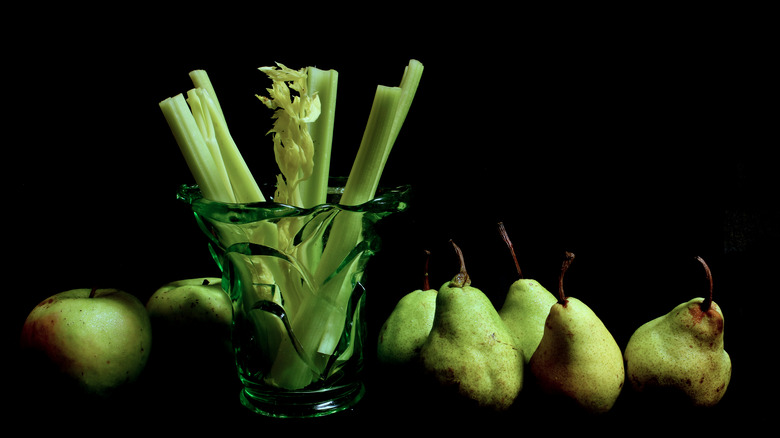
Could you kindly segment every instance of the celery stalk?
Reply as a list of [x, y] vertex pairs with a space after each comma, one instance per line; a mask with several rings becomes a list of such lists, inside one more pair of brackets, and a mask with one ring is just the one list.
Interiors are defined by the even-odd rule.
[[[308, 352], [321, 351], [320, 344], [326, 343], [325, 349], [336, 346], [343, 327], [339, 327], [337, 322], [344, 313], [339, 307], [338, 297], [351, 293], [351, 269], [342, 269], [334, 278], [330, 278], [337, 270], [345, 257], [359, 240], [362, 227], [362, 218], [357, 215], [339, 215], [335, 218], [326, 247], [313, 279], [318, 294], [307, 301], [295, 312], [291, 326], [303, 349]], [[365, 185], [356, 187], [355, 184], [370, 184], [385, 154], [385, 147], [391, 131], [393, 116], [400, 97], [400, 88], [378, 86], [364, 136], [343, 196], [347, 194], [347, 188], [352, 180], [352, 194], [365, 189]], [[288, 341], [282, 344], [269, 374], [269, 381], [282, 388], [295, 389], [308, 385], [322, 369], [312, 372]], [[348, 290], [342, 294], [345, 285]]]
[[[198, 185], [206, 198], [217, 201], [234, 203], [263, 202], [265, 199], [229, 132], [226, 121], [212, 84], [206, 72], [202, 70], [196, 70], [189, 73], [196, 88], [189, 91], [187, 101], [180, 95], [160, 102], [160, 106], [177, 141]], [[185, 103], [189, 103], [189, 109]]]
[[212, 83], [206, 72], [202, 70], [195, 70], [189, 73], [196, 88], [206, 90], [205, 97], [203, 92], [199, 92], [204, 106], [203, 111], [208, 111], [210, 121], [218, 147], [221, 152], [223, 162], [230, 179], [230, 183], [235, 195], [236, 202], [245, 203], [266, 201], [256, 181], [239, 151], [229, 131], [225, 117], [220, 105]]
[[188, 91], [187, 96], [187, 102], [209, 152], [210, 158], [213, 162], [220, 179], [226, 181], [226, 185], [231, 189], [232, 197], [232, 202], [236, 202], [235, 192], [231, 183], [229, 174], [224, 162], [218, 141], [215, 135], [214, 124], [212, 120], [212, 113], [209, 111], [207, 102], [208, 94], [204, 89], [193, 89]]
[[209, 76], [205, 70], [194, 70], [189, 73], [189, 75], [194, 86], [197, 88], [205, 89], [213, 99], [217, 113], [224, 120], [225, 118], [215, 90]]
[[[359, 278], [355, 278], [356, 260], [346, 266], [341, 266], [347, 256], [360, 241], [362, 232], [362, 219], [355, 215], [338, 215], [335, 219], [327, 244], [314, 276], [318, 293], [316, 298], [305, 303], [298, 311], [293, 322], [293, 328], [305, 351], [317, 351], [327, 357], [331, 355], [338, 344], [346, 314], [346, 304]], [[407, 114], [421, 77], [422, 64], [413, 59], [405, 70], [400, 87], [378, 86], [364, 134], [341, 200], [343, 205], [358, 205], [372, 199], [391, 149]], [[297, 357], [289, 343], [280, 344], [280, 350], [269, 377], [274, 383], [287, 388], [303, 387], [309, 383], [313, 377], [312, 371], [301, 358]]]
[[[338, 81], [338, 72], [334, 70], [322, 70], [315, 67], [307, 67], [307, 92], [311, 95], [316, 95], [320, 102], [321, 110], [318, 118], [306, 125], [311, 136], [314, 149], [313, 168], [310, 177], [300, 182], [299, 187], [301, 194], [301, 207], [310, 208], [326, 203], [329, 183], [329, 178]], [[303, 246], [305, 250], [296, 250], [297, 255], [306, 267], [314, 267], [318, 264], [322, 254], [323, 243], [320, 238]], [[316, 231], [316, 226], [310, 228]], [[302, 238], [308, 239], [309, 235]]]
[[[337, 310], [329, 313], [322, 312], [315, 316], [327, 318], [317, 346], [318, 351], [328, 354], [334, 350], [338, 343], [344, 321], [346, 304], [357, 280], [353, 278], [356, 266], [354, 262], [345, 267], [340, 266], [348, 255], [362, 239], [362, 217], [358, 215], [340, 215], [335, 218], [331, 233], [315, 275], [315, 281], [323, 287], [322, 293], [335, 304]], [[342, 195], [341, 203], [345, 205], [358, 205], [366, 202], [374, 197], [376, 188], [392, 144], [389, 140], [391, 138], [393, 123], [401, 96], [401, 89], [397, 87], [380, 86], [377, 87], [374, 101], [361, 144]], [[340, 267], [344, 272], [343, 276], [329, 279]]]
[[[391, 88], [379, 86], [359, 150], [348, 179], [341, 202], [346, 205], [359, 205], [374, 198], [386, 162], [410, 108], [421, 78], [424, 66], [418, 61], [413, 59], [405, 69], [400, 86]], [[358, 222], [356, 217], [337, 218], [323, 256], [323, 261], [319, 264], [316, 279], [324, 281], [329, 269], [334, 269], [360, 241], [362, 232], [362, 222]], [[328, 354], [335, 349], [345, 316], [344, 310], [355, 284], [360, 279], [355, 279], [352, 272], [356, 267], [354, 263], [346, 268], [349, 272], [342, 278], [341, 282], [331, 281], [335, 286], [328, 291], [340, 312], [332, 313], [323, 333], [318, 351]]]
[[[419, 61], [412, 59], [404, 71], [400, 85], [401, 91], [400, 102], [394, 117], [393, 124], [389, 140], [389, 145], [385, 148], [386, 153], [382, 165], [382, 169], [397, 138], [411, 106], [420, 82], [424, 67]], [[375, 192], [378, 186], [374, 186], [373, 191]]]
[[[319, 288], [317, 298], [306, 303], [299, 309], [293, 322], [294, 332], [300, 337], [302, 346], [307, 351], [317, 351], [328, 358], [338, 345], [346, 315], [346, 304], [356, 284], [360, 279], [355, 277], [357, 266], [356, 260], [345, 266], [341, 266], [348, 255], [362, 239], [362, 218], [357, 215], [338, 215], [334, 221], [327, 244], [314, 276], [315, 285]], [[340, 202], [345, 205], [358, 205], [373, 199], [388, 156], [407, 114], [421, 77], [422, 65], [413, 59], [406, 69], [400, 87], [378, 86], [361, 143]], [[282, 344], [271, 374], [274, 383], [287, 388], [301, 387], [310, 384], [312, 373], [303, 360], [297, 357], [288, 344]]]
[[164, 100], [159, 103], [161, 109], [190, 170], [196, 182], [207, 199], [223, 202], [234, 202], [233, 193], [228, 181], [222, 178], [223, 173], [217, 167], [183, 95], [179, 94]]
[[[388, 147], [392, 124], [388, 122], [393, 120], [401, 93], [401, 88], [379, 85], [377, 89], [365, 131], [351, 171], [344, 189], [340, 203], [348, 206], [359, 205], [373, 198], [375, 191], [374, 187], [381, 173]], [[339, 215], [335, 220], [320, 263], [315, 274], [315, 283], [322, 286], [334, 272], [357, 243], [362, 230], [362, 219], [356, 215]]]
[[[341, 200], [343, 205], [360, 205], [374, 198], [386, 162], [408, 112], [420, 81], [423, 68], [420, 62], [412, 59], [405, 70], [399, 87], [378, 86], [376, 92], [374, 101], [359, 149], [345, 187]], [[318, 282], [324, 282], [357, 243], [363, 227], [359, 224], [348, 224], [337, 230], [335, 225], [323, 258], [329, 263], [320, 263], [315, 277]]]
[[308, 129], [314, 146], [313, 169], [310, 177], [300, 183], [302, 207], [309, 208], [326, 203], [327, 193], [335, 114], [338, 78], [338, 72], [334, 70], [323, 70], [310, 66], [307, 70], [307, 90], [310, 95], [316, 94], [319, 98], [321, 103], [321, 111], [319, 117], [314, 121], [308, 124]]

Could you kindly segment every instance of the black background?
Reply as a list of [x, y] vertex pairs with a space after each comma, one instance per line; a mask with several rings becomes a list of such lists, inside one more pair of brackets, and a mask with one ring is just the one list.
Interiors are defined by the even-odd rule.
[[[383, 175], [383, 185], [412, 184], [412, 209], [379, 223], [384, 245], [369, 265], [367, 396], [355, 410], [326, 419], [285, 422], [250, 416], [238, 403], [236, 378], [197, 370], [215, 363], [182, 363], [183, 376], [148, 374], [128, 398], [97, 403], [48, 390], [45, 376], [31, 376], [12, 359], [6, 376], [18, 411], [12, 418], [37, 424], [42, 413], [72, 419], [66, 429], [103, 416], [115, 424], [187, 426], [224, 428], [225, 433], [250, 428], [323, 426], [341, 431], [358, 424], [361, 430], [403, 429], [419, 418], [430, 428], [461, 421], [517, 426], [645, 428], [683, 418], [691, 428], [757, 424], [762, 403], [757, 396], [771, 390], [771, 377], [761, 372], [767, 359], [763, 325], [771, 316], [778, 223], [774, 153], [776, 85], [769, 61], [777, 53], [760, 11], [707, 10], [685, 11], [507, 11], [503, 8], [437, 10], [430, 14], [398, 7], [339, 18], [267, 6], [254, 10], [178, 10], [172, 15], [156, 10], [48, 10], [44, 19], [28, 10], [9, 14], [27, 25], [9, 37], [4, 75], [11, 102], [6, 120], [4, 221], [10, 317], [5, 318], [14, 358], [23, 319], [36, 303], [64, 289], [98, 286], [123, 288], [145, 301], [162, 283], [183, 278], [219, 275], [187, 207], [174, 199], [178, 185], [193, 181], [157, 103], [191, 88], [188, 71], [206, 68], [215, 86], [234, 137], [258, 179], [271, 180], [277, 171], [267, 135], [271, 114], [253, 95], [264, 94], [268, 81], [256, 68], [278, 62], [296, 68], [311, 65], [340, 71], [332, 174], [347, 175], [360, 140], [376, 85], [397, 85], [407, 62], [414, 57], [426, 65], [419, 91]], [[706, 291], [703, 270], [693, 257], [702, 256], [714, 271], [715, 297], [726, 317], [725, 344], [735, 366], [731, 384], [720, 406], [701, 412], [678, 410], [657, 415], [624, 393], [610, 415], [593, 420], [538, 405], [524, 393], [518, 406], [500, 416], [449, 404], [405, 371], [382, 368], [371, 355], [377, 330], [402, 295], [421, 286], [424, 249], [432, 251], [430, 277], [436, 287], [458, 271], [450, 238], [463, 249], [471, 279], [499, 308], [517, 273], [496, 227], [505, 222], [525, 273], [554, 292], [564, 250], [578, 255], [566, 278], [566, 290], [592, 307], [623, 347], [637, 326]]]

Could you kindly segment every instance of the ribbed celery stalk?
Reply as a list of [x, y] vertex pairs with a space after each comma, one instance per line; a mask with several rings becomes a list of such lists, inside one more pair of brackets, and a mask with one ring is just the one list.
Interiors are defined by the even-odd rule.
[[[307, 94], [316, 95], [320, 102], [320, 114], [316, 120], [306, 125], [311, 137], [314, 151], [312, 172], [308, 179], [299, 182], [299, 189], [301, 193], [301, 207], [310, 208], [326, 203], [328, 190], [336, 104], [338, 79], [338, 72], [334, 70], [322, 70], [315, 67], [307, 67]], [[310, 242], [295, 249], [295, 256], [307, 267], [316, 267], [322, 255], [323, 243], [321, 239], [315, 237]], [[307, 234], [302, 236], [302, 240], [309, 240], [312, 236]], [[309, 227], [310, 231], [316, 234], [317, 227]]]
[[[423, 66], [418, 60], [411, 60], [405, 70], [399, 87], [378, 86], [373, 104], [359, 150], [347, 181], [340, 203], [349, 206], [360, 205], [374, 198], [387, 160], [411, 106], [422, 75]], [[343, 233], [350, 233], [349, 237], [333, 231], [327, 248], [329, 265], [320, 264], [316, 277], [320, 282], [338, 265], [357, 243], [360, 233], [351, 232], [345, 226]], [[362, 231], [362, 226], [356, 226], [357, 231]]]
[[[392, 99], [397, 101], [389, 113], [383, 113], [378, 109], [375, 115], [373, 107], [360, 148], [347, 182], [341, 202], [345, 205], [360, 205], [374, 198], [384, 167], [413, 101], [423, 72], [423, 66], [418, 60], [411, 60], [405, 70], [399, 87], [390, 88], [378, 86], [376, 99]], [[356, 223], [354, 218], [337, 218], [322, 259], [327, 259], [329, 266], [321, 262], [315, 278], [323, 282], [329, 270], [340, 264], [361, 239], [362, 231], [362, 223]], [[338, 343], [338, 331], [344, 315], [333, 314], [323, 335], [318, 351], [324, 352], [333, 351]], [[355, 281], [350, 273], [343, 277], [344, 283], [328, 292], [340, 310], [345, 308]]]
[[[340, 204], [351, 206], [358, 205], [368, 201], [374, 197], [375, 189], [391, 146], [392, 123], [401, 95], [401, 89], [397, 87], [380, 86], [377, 89], [364, 134], [341, 198]], [[362, 230], [362, 219], [357, 215], [342, 215], [336, 217], [321, 260], [315, 273], [315, 284], [324, 285], [329, 277], [333, 275], [346, 256], [359, 241]]]
[[[422, 74], [424, 69], [423, 64], [416, 60], [412, 59], [407, 66], [404, 71], [400, 85], [401, 93], [399, 105], [394, 118], [388, 146], [385, 150], [386, 152], [382, 165], [383, 169], [393, 145], [399, 134], [411, 106], [420, 82]], [[379, 179], [377, 178], [373, 187], [372, 199], [378, 185]]]
[[[318, 339], [317, 350], [324, 354], [331, 354], [337, 346], [344, 325], [346, 305], [358, 279], [354, 278], [357, 259], [346, 266], [341, 266], [345, 259], [362, 239], [363, 225], [361, 215], [341, 214], [335, 218], [331, 232], [315, 276], [315, 282], [322, 287], [320, 294], [335, 305], [332, 312], [321, 312], [316, 316], [327, 319]], [[359, 205], [373, 199], [385, 162], [392, 146], [391, 139], [393, 124], [402, 93], [399, 87], [378, 86], [370, 115], [364, 135], [341, 199], [342, 205]]]
[[213, 113], [209, 111], [209, 97], [208, 93], [205, 89], [197, 88], [188, 91], [186, 100], [190, 108], [199, 130], [214, 163], [215, 170], [218, 174], [219, 179], [226, 182], [232, 193], [231, 202], [237, 202], [235, 191], [230, 179], [229, 172], [225, 165], [219, 143], [215, 134], [214, 123], [212, 119]]
[[[348, 300], [359, 278], [355, 278], [356, 260], [347, 265], [341, 266], [348, 255], [362, 239], [363, 224], [360, 215], [339, 214], [335, 219], [322, 257], [314, 275], [315, 285], [319, 288], [315, 299], [305, 302], [294, 316], [293, 327], [302, 347], [308, 352], [318, 352], [328, 358], [335, 350], [344, 327]], [[373, 199], [388, 156], [408, 111], [421, 77], [422, 64], [413, 59], [406, 69], [400, 87], [378, 86], [364, 134], [340, 202], [345, 205], [359, 205]], [[269, 380], [283, 388], [300, 388], [309, 384], [324, 369], [311, 370], [297, 354], [289, 343], [283, 343], [269, 375]]]
[[[314, 277], [317, 294], [304, 302], [292, 317], [292, 328], [304, 351], [311, 354], [318, 351], [328, 356], [327, 350], [333, 351], [343, 330], [343, 324], [339, 327], [338, 321], [345, 314], [343, 309], [339, 309], [337, 300], [345, 286], [347, 296], [352, 292], [350, 275], [353, 265], [341, 270], [339, 275], [330, 278], [337, 270], [343, 259], [360, 239], [362, 228], [362, 218], [358, 215], [339, 214], [335, 218], [325, 250]], [[378, 167], [385, 154], [385, 148], [389, 137], [392, 118], [400, 97], [400, 88], [378, 86], [367, 126], [353, 168], [357, 170], [350, 174], [347, 184], [366, 183], [372, 178], [371, 173], [379, 171]], [[289, 389], [296, 389], [308, 386], [323, 370], [326, 362], [321, 362], [322, 368], [314, 370], [300, 357], [291, 343], [283, 342], [267, 379], [275, 385]], [[327, 341], [324, 352], [320, 345]]]
[[336, 104], [338, 74], [337, 70], [323, 70], [313, 67], [307, 67], [307, 90], [310, 95], [317, 94], [320, 100], [321, 110], [319, 117], [314, 122], [307, 124], [312, 139], [314, 148], [313, 169], [310, 177], [300, 183], [302, 207], [309, 208], [325, 203], [328, 185]]
[[183, 95], [179, 94], [164, 100], [158, 103], [190, 170], [203, 195], [208, 199], [223, 202], [235, 202], [232, 189], [228, 180], [223, 179], [224, 172], [218, 168], [190, 110]]
[[[210, 78], [204, 70], [194, 70], [189, 74], [197, 90], [206, 90], [205, 99], [201, 98], [206, 103], [204, 109], [209, 112], [215, 139], [218, 143], [224, 164], [237, 202], [243, 203], [262, 202], [266, 200], [231, 135], [228, 129], [226, 120]], [[200, 96], [204, 95], [201, 91]]]
[[219, 103], [219, 100], [216, 93], [210, 78], [205, 70], [194, 70], [189, 73], [189, 75], [194, 86], [197, 88], [205, 89], [213, 99], [217, 112], [222, 119], [224, 119], [224, 114]]
[[181, 94], [164, 100], [159, 104], [193, 175], [205, 198], [221, 202], [233, 203], [264, 202], [265, 198], [250, 171], [231, 136], [212, 83], [204, 70], [195, 70], [189, 74], [196, 88], [189, 91], [187, 101]]

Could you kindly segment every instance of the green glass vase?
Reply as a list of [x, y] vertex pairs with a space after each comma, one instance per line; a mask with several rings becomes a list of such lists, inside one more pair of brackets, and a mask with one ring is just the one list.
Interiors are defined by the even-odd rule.
[[181, 186], [177, 197], [190, 205], [198, 224], [208, 239], [208, 247], [223, 276], [223, 286], [233, 302], [232, 340], [238, 374], [242, 387], [240, 398], [242, 404], [254, 412], [273, 417], [315, 417], [335, 413], [355, 405], [365, 393], [362, 377], [365, 330], [364, 309], [366, 290], [363, 281], [367, 262], [381, 245], [374, 225], [386, 216], [406, 210], [411, 189], [407, 186], [379, 190], [373, 200], [357, 206], [339, 205], [343, 179], [332, 179], [326, 203], [312, 208], [300, 208], [272, 202], [245, 204], [225, 204], [204, 199], [196, 186]]

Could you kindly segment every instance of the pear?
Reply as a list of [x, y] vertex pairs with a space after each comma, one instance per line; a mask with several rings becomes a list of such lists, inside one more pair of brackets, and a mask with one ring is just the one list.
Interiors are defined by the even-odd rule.
[[566, 297], [563, 288], [563, 278], [575, 255], [567, 251], [559, 279], [559, 301], [552, 305], [545, 323], [544, 333], [538, 347], [530, 359], [529, 366], [536, 383], [541, 390], [556, 399], [571, 401], [577, 409], [589, 413], [598, 414], [607, 412], [613, 407], [622, 389], [625, 379], [622, 353], [614, 338], [599, 318], [586, 304], [574, 297]]
[[411, 292], [402, 297], [380, 329], [377, 347], [377, 356], [380, 362], [390, 364], [408, 364], [416, 361], [423, 344], [426, 340], [432, 328], [435, 310], [436, 298], [438, 291], [429, 287], [428, 268], [430, 252], [426, 251], [426, 257], [423, 287]]
[[513, 257], [519, 278], [510, 287], [503, 304], [499, 311], [499, 314], [515, 337], [517, 345], [523, 352], [526, 365], [540, 343], [544, 330], [545, 322], [551, 306], [559, 300], [536, 280], [524, 278], [513, 247], [503, 223], [499, 223], [499, 230]]
[[624, 352], [625, 366], [630, 386], [638, 392], [668, 395], [677, 394], [676, 400], [683, 400], [697, 406], [713, 406], [721, 400], [729, 384], [732, 369], [730, 357], [724, 349], [724, 319], [721, 309], [712, 299], [712, 277], [710, 269], [701, 257], [696, 258], [703, 265], [709, 284], [709, 296], [705, 298], [698, 297], [677, 306], [668, 313], [642, 325], [631, 336]]
[[466, 270], [463, 254], [458, 246], [451, 242], [460, 260], [460, 270], [451, 281], [444, 283], [438, 292], [433, 326], [420, 354], [422, 365], [425, 371], [444, 387], [453, 388], [464, 398], [475, 402], [479, 406], [498, 411], [504, 411], [510, 407], [522, 389], [524, 360], [520, 349], [515, 346], [513, 336], [499, 315], [489, 298], [480, 290], [471, 285], [471, 280]]

